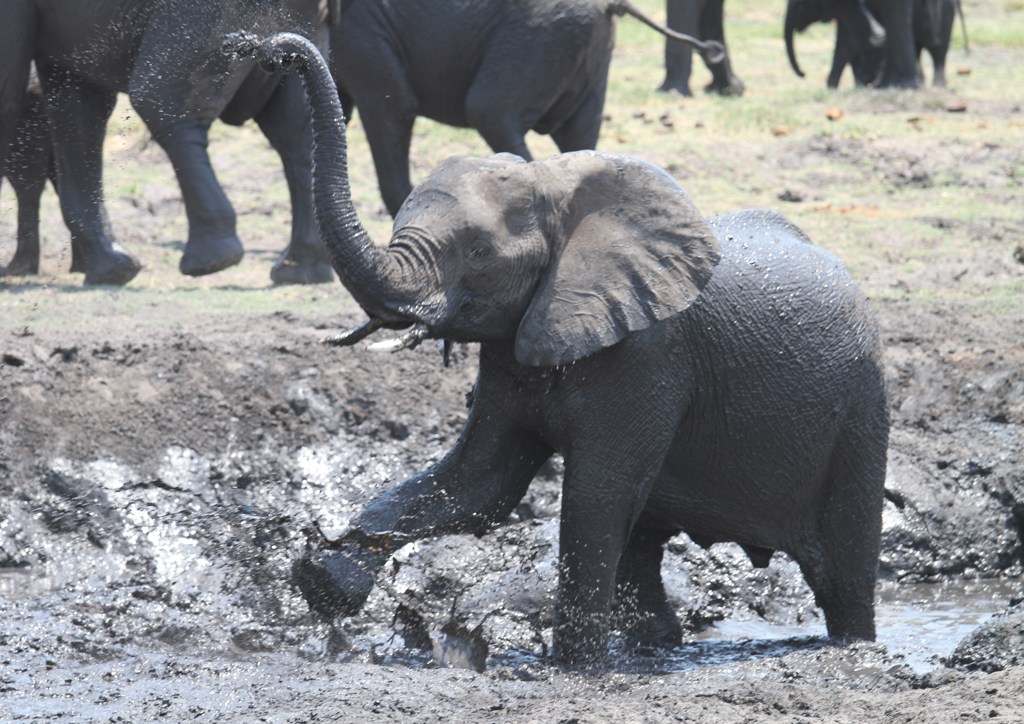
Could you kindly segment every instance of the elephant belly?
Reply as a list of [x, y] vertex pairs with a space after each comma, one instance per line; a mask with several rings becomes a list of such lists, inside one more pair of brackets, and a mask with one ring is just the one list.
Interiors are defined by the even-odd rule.
[[746, 450], [734, 449], [705, 459], [702, 455], [679, 451], [672, 453], [655, 482], [641, 519], [642, 525], [685, 532], [704, 542], [735, 542], [779, 550], [790, 550], [816, 517], [816, 501], [820, 500], [828, 462], [824, 456], [793, 448], [757, 446]]
[[[43, 0], [40, 4], [39, 23], [36, 57], [74, 71], [91, 82], [108, 89], [123, 91], [127, 88], [129, 75], [134, 64], [138, 41], [143, 31], [150, 2], [115, 2]], [[110, 42], [112, 28], [117, 28], [118, 42]]]

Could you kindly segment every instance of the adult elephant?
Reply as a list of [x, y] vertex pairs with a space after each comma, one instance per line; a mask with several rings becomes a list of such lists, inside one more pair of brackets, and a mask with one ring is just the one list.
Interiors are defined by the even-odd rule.
[[825, 21], [835, 18], [837, 22], [836, 51], [828, 81], [830, 86], [838, 85], [846, 61], [853, 62], [854, 76], [858, 83], [870, 83], [879, 87], [918, 88], [922, 84], [918, 68], [918, 52], [914, 46], [913, 25], [914, 6], [921, 0], [797, 0], [788, 0], [783, 31], [786, 50], [794, 70], [800, 76], [805, 75], [798, 64], [794, 44], [794, 32], [808, 26], [817, 19]]
[[751, 211], [705, 220], [666, 172], [633, 158], [583, 151], [532, 164], [507, 154], [485, 159], [455, 158], [442, 163], [402, 206], [389, 247], [375, 247], [357, 218], [349, 190], [342, 113], [326, 64], [307, 40], [285, 33], [268, 39], [234, 38], [233, 51], [257, 56], [263, 67], [303, 72], [313, 108], [315, 143], [314, 197], [326, 242], [341, 281], [370, 317], [368, 324], [334, 341], [349, 345], [381, 327], [409, 330], [393, 346], [401, 348], [429, 338], [481, 343], [480, 366], [467, 423], [456, 445], [436, 465], [371, 501], [343, 537], [296, 562], [295, 577], [312, 607], [330, 616], [358, 611], [372, 587], [375, 574], [397, 548], [418, 537], [480, 530], [505, 518], [516, 507], [538, 469], [557, 450], [565, 456], [554, 645], [558, 661], [594, 666], [604, 659], [616, 589], [646, 615], [626, 632], [637, 643], [678, 644], [681, 629], [659, 575], [663, 542], [683, 530], [703, 544], [736, 540], [759, 566], [781, 549], [797, 560], [824, 613], [831, 637], [871, 639], [888, 427], [878, 334], [866, 301], [840, 263], [775, 213]]
[[[832, 65], [827, 82], [829, 87], [836, 88], [846, 66], [851, 65], [855, 82], [859, 85], [872, 85], [884, 79], [887, 40], [888, 34], [876, 17], [882, 15], [884, 9], [879, 2], [836, 3], [825, 0], [789, 0], [784, 31], [789, 59], [794, 71], [802, 77], [803, 73], [796, 60], [793, 36], [795, 31], [802, 31], [815, 22], [836, 21], [836, 41]], [[934, 86], [946, 85], [945, 60], [949, 48], [955, 16], [959, 13], [963, 22], [962, 9], [958, 0], [913, 0], [912, 39], [913, 54], [918, 80], [924, 82], [920, 61], [921, 51], [927, 50], [932, 60]]]
[[[385, 206], [393, 217], [412, 188], [409, 171], [409, 153], [413, 124], [418, 115], [450, 125], [476, 129], [495, 152], [510, 152], [528, 160], [532, 158], [523, 136], [530, 130], [551, 136], [561, 151], [595, 148], [598, 139], [614, 37], [614, 16], [629, 14], [664, 33], [669, 33], [628, 3], [618, 0], [453, 0], [435, 5], [416, 0], [351, 0], [341, 22], [331, 30], [331, 68], [348, 118], [357, 106], [365, 128]], [[712, 66], [725, 61], [724, 50], [718, 42], [704, 43], [676, 34], [679, 41], [699, 48]]]
[[[712, 75], [711, 81], [704, 87], [704, 91], [726, 95], [742, 95], [745, 89], [743, 82], [733, 71], [729, 60], [724, 31], [724, 0], [666, 0], [666, 21], [669, 28], [678, 32], [693, 36], [705, 41], [712, 40], [721, 44], [726, 54], [723, 62], [706, 66]], [[665, 45], [664, 62], [667, 76], [658, 90], [680, 93], [684, 96], [691, 97], [690, 80], [692, 69], [692, 51], [689, 46], [669, 37]]]
[[318, 236], [312, 211], [309, 151], [311, 140], [300, 81], [253, 72], [251, 66], [227, 63], [218, 50], [222, 34], [242, 26], [269, 31], [290, 29], [312, 36], [321, 27], [328, 0], [264, 0], [189, 2], [182, 0], [4, 0], [4, 22], [0, 29], [0, 166], [4, 166], [17, 126], [31, 60], [37, 63], [52, 131], [62, 214], [81, 252], [86, 284], [125, 284], [137, 274], [142, 265], [113, 238], [103, 203], [102, 148], [107, 122], [119, 91], [128, 93], [133, 106], [174, 165], [190, 226], [179, 269], [190, 276], [214, 273], [239, 262], [244, 250], [237, 236], [234, 211], [216, 179], [207, 152], [207, 130], [216, 117], [235, 124], [253, 117], [282, 158], [292, 200], [293, 222], [290, 243], [271, 274], [276, 283], [326, 281], [333, 278]]

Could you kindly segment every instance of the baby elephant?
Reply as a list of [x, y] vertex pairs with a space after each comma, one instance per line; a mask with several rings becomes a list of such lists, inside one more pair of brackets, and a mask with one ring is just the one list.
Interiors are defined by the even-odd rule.
[[296, 579], [312, 608], [330, 616], [357, 612], [373, 587], [375, 575], [396, 549], [415, 538], [481, 530], [506, 518], [521, 500], [539, 467], [556, 451], [565, 456], [554, 647], [556, 660], [571, 665], [600, 666], [606, 655], [616, 589], [627, 594], [646, 616], [624, 633], [634, 641], [656, 645], [678, 644], [681, 628], [662, 586], [660, 568], [663, 542], [682, 531], [704, 544], [735, 540], [761, 565], [778, 549], [796, 559], [823, 610], [831, 637], [873, 639], [873, 610], [889, 420], [878, 335], [868, 303], [842, 264], [778, 214], [751, 210], [705, 220], [687, 194], [662, 169], [626, 156], [582, 150], [531, 164], [511, 155], [451, 159], [441, 164], [401, 207], [389, 246], [375, 246], [356, 216], [348, 183], [344, 126], [327, 66], [308, 41], [281, 34], [262, 42], [236, 37], [232, 50], [255, 55], [264, 68], [302, 72], [314, 114], [316, 211], [338, 275], [371, 321], [334, 341], [351, 345], [379, 328], [407, 328], [396, 348], [428, 339], [481, 342], [479, 373], [465, 430], [440, 462], [371, 501], [340, 540], [310, 552], [294, 566]]

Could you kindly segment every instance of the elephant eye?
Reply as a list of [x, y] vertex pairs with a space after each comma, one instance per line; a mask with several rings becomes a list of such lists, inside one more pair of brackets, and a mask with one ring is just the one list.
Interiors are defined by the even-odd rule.
[[466, 259], [471, 262], [480, 262], [485, 260], [491, 255], [491, 247], [481, 241], [474, 241], [468, 248], [466, 255]]

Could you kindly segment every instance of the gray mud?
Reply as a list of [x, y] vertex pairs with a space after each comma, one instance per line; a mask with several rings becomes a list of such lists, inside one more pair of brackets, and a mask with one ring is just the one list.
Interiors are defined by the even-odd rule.
[[[747, 721], [789, 716], [830, 718], [862, 709], [867, 720], [881, 707], [908, 720], [950, 715], [1011, 721], [1024, 715], [1024, 673], [1017, 663], [979, 680], [978, 664], [948, 669], [944, 660], [973, 628], [1021, 595], [1020, 511], [1024, 433], [1020, 419], [1003, 418], [1004, 397], [974, 393], [968, 415], [925, 417], [915, 390], [927, 387], [929, 345], [889, 338], [895, 424], [888, 477], [895, 501], [886, 503], [878, 643], [836, 648], [825, 641], [822, 618], [794, 563], [779, 555], [767, 569], [753, 569], [738, 547], [719, 545], [705, 551], [681, 535], [669, 544], [665, 567], [668, 589], [691, 634], [682, 648], [649, 656], [617, 654], [610, 674], [578, 677], [549, 664], [561, 462], [548, 464], [510, 520], [482, 536], [450, 536], [406, 546], [386, 568], [363, 613], [330, 626], [314, 617], [287, 578], [290, 565], [312, 535], [335, 536], [369, 496], [437, 459], [459, 432], [475, 368], [474, 349], [463, 349], [448, 371], [430, 346], [400, 355], [328, 349], [317, 341], [346, 318], [272, 314], [248, 320], [221, 319], [133, 338], [129, 331], [46, 331], [4, 336], [0, 374], [0, 486], [4, 507], [0, 530], [0, 591], [6, 607], [0, 628], [0, 706], [6, 719], [270, 721], [354, 720], [377, 714], [398, 721], [506, 719], [510, 721], [692, 720]], [[958, 368], [935, 366], [934, 375], [963, 374]]]

